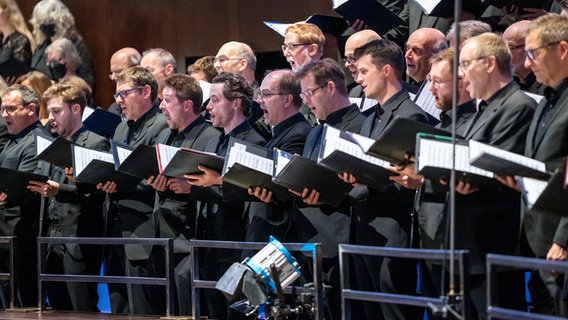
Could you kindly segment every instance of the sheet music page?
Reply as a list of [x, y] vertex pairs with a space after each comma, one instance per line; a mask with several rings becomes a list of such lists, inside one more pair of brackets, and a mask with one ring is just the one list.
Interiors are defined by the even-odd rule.
[[518, 180], [520, 185], [523, 197], [525, 200], [528, 208], [531, 209], [539, 197], [548, 185], [548, 182], [530, 178], [524, 177], [520, 177]]
[[95, 110], [96, 109], [88, 106], [86, 106], [83, 111], [82, 117], [82, 121], [85, 121]]
[[75, 177], [79, 175], [90, 162], [95, 159], [100, 160], [114, 164], [114, 161], [112, 153], [105, 152], [101, 151], [93, 150], [75, 145], [72, 145], [73, 149], [73, 163], [74, 173]]
[[116, 150], [117, 154], [119, 163], [122, 164], [125, 159], [133, 152], [133, 150], [122, 147], [118, 145], [116, 146]]
[[[424, 139], [420, 138], [420, 144], [418, 164], [418, 171], [419, 171], [426, 167], [433, 167], [451, 169], [452, 167], [452, 143], [445, 141], [438, 141], [430, 139]], [[457, 144], [455, 151], [455, 170], [493, 178], [494, 174], [491, 172], [474, 167], [469, 164], [469, 146]]]
[[210, 94], [210, 89], [212, 85], [211, 83], [201, 80], [199, 80], [199, 84], [202, 90], [203, 98], [203, 100], [205, 100], [209, 98]]
[[366, 153], [371, 147], [374, 143], [376, 141], [372, 139], [358, 134], [346, 131], [342, 131], [340, 134], [340, 137], [345, 140], [349, 142], [351, 142], [358, 146]]
[[283, 37], [285, 36], [285, 33], [286, 29], [290, 26], [294, 24], [290, 23], [281, 23], [277, 22], [263, 21], [264, 24], [269, 27], [275, 31]]
[[527, 157], [492, 146], [472, 140], [469, 141], [470, 157], [470, 162], [472, 162], [484, 154], [492, 155], [503, 159], [512, 162], [522, 165], [529, 168], [543, 172], [546, 172], [546, 167], [544, 163], [534, 159]]
[[[345, 139], [341, 138], [341, 130], [332, 127], [326, 124], [325, 135], [323, 138], [324, 140], [322, 144], [323, 149], [318, 156], [318, 163], [323, 159], [329, 156], [333, 151], [338, 150], [346, 153], [370, 163], [380, 166], [385, 168], [389, 166], [388, 162], [368, 155], [364, 153], [360, 146], [352, 142]], [[367, 138], [373, 142], [374, 140]]]
[[167, 166], [175, 155], [179, 150], [180, 148], [167, 145], [163, 144], [157, 144], [156, 146], [159, 169], [160, 173], [164, 172], [163, 171]]
[[534, 100], [538, 103], [545, 97], [541, 95], [540, 95], [525, 91], [523, 91], [525, 94]]
[[348, 1], [349, 0], [334, 0], [332, 1], [333, 7], [333, 9], [335, 9]]
[[251, 153], [246, 150], [246, 145], [239, 143], [235, 143], [228, 152], [229, 155], [226, 161], [228, 161], [227, 166], [228, 170], [234, 163], [238, 163], [242, 165], [257, 171], [264, 173], [268, 175], [272, 175], [273, 171], [273, 160]]
[[361, 105], [362, 98], [354, 97], [349, 97], [349, 99], [351, 103], [355, 103], [359, 108], [360, 111], [363, 112], [374, 107], [378, 102], [377, 100], [366, 98], [365, 99], [363, 103], [363, 105]]
[[293, 155], [287, 152], [283, 151], [279, 149], [275, 149], [275, 156], [276, 154], [275, 161], [275, 166], [274, 164], [275, 169], [273, 175], [273, 177], [278, 176], [284, 167], [289, 163], [293, 156]]
[[49, 139], [38, 134], [37, 133], [35, 142], [36, 146], [36, 155], [38, 155], [42, 153], [47, 147], [53, 143], [53, 141]]
[[439, 119], [440, 117], [441, 110], [436, 107], [435, 103], [435, 99], [433, 95], [428, 88], [430, 84], [426, 79], [419, 93], [415, 98], [414, 101], [419, 107], [432, 116], [436, 119]]

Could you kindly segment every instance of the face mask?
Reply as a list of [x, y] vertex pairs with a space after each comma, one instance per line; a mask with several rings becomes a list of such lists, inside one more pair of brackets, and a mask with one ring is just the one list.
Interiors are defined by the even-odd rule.
[[39, 27], [43, 34], [48, 38], [50, 38], [54, 36], [56, 32], [55, 29], [55, 24], [41, 24]]
[[51, 78], [56, 81], [64, 77], [66, 73], [66, 69], [65, 64], [64, 64], [57, 62], [53, 61], [47, 64], [51, 75]]

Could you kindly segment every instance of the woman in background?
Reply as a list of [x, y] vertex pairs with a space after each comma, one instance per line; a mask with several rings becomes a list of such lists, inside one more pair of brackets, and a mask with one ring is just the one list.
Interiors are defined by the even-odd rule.
[[12, 58], [29, 65], [31, 62], [32, 52], [35, 48], [35, 42], [30, 31], [27, 26], [23, 16], [15, 0], [0, 0], [0, 63], [4, 62]]

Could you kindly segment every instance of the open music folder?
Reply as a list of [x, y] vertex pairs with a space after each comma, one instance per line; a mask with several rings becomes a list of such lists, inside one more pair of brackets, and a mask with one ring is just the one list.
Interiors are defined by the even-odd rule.
[[157, 153], [159, 170], [162, 175], [169, 177], [184, 179], [186, 174], [198, 174], [203, 172], [197, 168], [200, 165], [210, 168], [221, 173], [225, 158], [215, 154], [187, 148], [179, 148], [162, 144], [157, 144], [155, 149]]
[[382, 35], [390, 30], [403, 24], [402, 19], [388, 8], [376, 0], [333, 0], [333, 9], [346, 19], [352, 22], [358, 19], [363, 20], [368, 26], [371, 29]]
[[476, 167], [493, 172], [497, 175], [506, 176], [522, 176], [546, 181], [551, 177], [551, 173], [547, 172], [545, 164], [543, 162], [527, 157], [476, 141], [470, 139], [469, 147], [470, 164]]
[[46, 182], [49, 178], [47, 176], [5, 168], [0, 167], [0, 176], [2, 177], [0, 180], [0, 193], [4, 192], [7, 196], [7, 203], [20, 203], [34, 194], [27, 188], [31, 180]]
[[123, 121], [120, 116], [100, 108], [85, 107], [83, 114], [83, 124], [91, 131], [110, 139], [113, 136], [117, 126]]
[[519, 179], [523, 197], [526, 202], [528, 208], [533, 212], [538, 213], [568, 216], [568, 190], [564, 187], [564, 183], [567, 171], [558, 169], [548, 181], [544, 181], [530, 178], [523, 178]]
[[[442, 179], [448, 181], [450, 177], [454, 159], [453, 154], [453, 146], [452, 139], [448, 137], [421, 133], [417, 135], [415, 164], [417, 172], [429, 179], [436, 180]], [[492, 172], [480, 169], [469, 164], [469, 147], [466, 141], [458, 141], [455, 146], [455, 163], [454, 167], [458, 174], [457, 175], [458, 180], [470, 182], [479, 185], [495, 185], [499, 183], [495, 178]]]
[[61, 137], [54, 138], [42, 130], [38, 129], [34, 131], [34, 135], [36, 144], [36, 154], [37, 158], [44, 161], [61, 168], [72, 167], [71, 141], [65, 139]]
[[143, 145], [138, 145], [135, 149], [128, 145], [111, 140], [111, 150], [113, 155], [115, 167], [117, 171], [132, 175], [144, 180], [151, 176], [155, 176], [159, 174], [158, 164], [156, 150], [155, 146]]
[[99, 183], [104, 183], [108, 181], [116, 182], [118, 190], [129, 190], [135, 187], [142, 179], [126, 173], [120, 172], [115, 170], [115, 164], [113, 154], [108, 152], [94, 150], [75, 145], [72, 145], [72, 150], [74, 174], [75, 181], [78, 183], [86, 183], [95, 185]]
[[273, 198], [280, 201], [286, 201], [290, 196], [289, 191], [284, 187], [273, 182], [272, 177], [274, 166], [274, 151], [248, 142], [231, 137], [229, 141], [227, 155], [223, 171], [223, 185], [225, 189], [225, 183], [234, 185], [242, 189], [242, 197], [235, 198], [235, 194], [223, 194], [227, 200], [238, 200], [242, 198], [254, 201], [260, 201], [255, 197], [250, 198], [248, 194], [248, 188], [257, 186], [268, 189], [273, 192]]
[[275, 168], [273, 179], [274, 182], [287, 188], [301, 193], [305, 188], [317, 190], [320, 194], [320, 201], [332, 206], [339, 206], [345, 196], [352, 188], [352, 186], [339, 179], [336, 172], [328, 168], [319, 165], [314, 161], [296, 154], [294, 155], [278, 149], [276, 149], [274, 154]]
[[[318, 163], [338, 173], [348, 172], [354, 175], [358, 182], [375, 188], [379, 188], [390, 183], [389, 176], [398, 175], [386, 169], [390, 164], [387, 162], [364, 153], [360, 146], [341, 137], [341, 130], [337, 129], [325, 124], [322, 135], [322, 143], [320, 149], [320, 153], [318, 156]], [[359, 135], [358, 140], [367, 140], [365, 144], [372, 144], [375, 140]]]

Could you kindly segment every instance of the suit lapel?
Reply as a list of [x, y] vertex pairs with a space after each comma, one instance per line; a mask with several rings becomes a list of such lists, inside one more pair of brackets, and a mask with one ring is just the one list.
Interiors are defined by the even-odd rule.
[[[547, 101], [542, 102], [544, 103], [539, 104], [537, 111], [535, 113], [534, 120], [529, 130], [530, 130], [528, 134], [530, 134], [527, 145], [528, 146], [532, 147], [529, 149], [531, 156], [535, 153], [538, 148], [540, 144], [544, 139], [545, 134], [540, 135], [540, 139], [536, 140], [536, 133], [539, 126], [541, 117], [547, 104]], [[544, 131], [554, 124], [555, 119], [564, 119], [559, 117], [560, 114], [568, 111], [565, 110], [568, 104], [568, 100], [566, 96], [568, 95], [568, 90], [564, 90], [563, 94], [561, 96], [557, 101], [562, 101], [565, 103], [560, 103], [554, 106], [553, 113], [550, 118], [551, 119], [547, 127]]]

